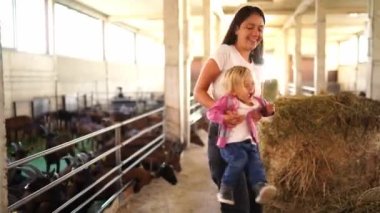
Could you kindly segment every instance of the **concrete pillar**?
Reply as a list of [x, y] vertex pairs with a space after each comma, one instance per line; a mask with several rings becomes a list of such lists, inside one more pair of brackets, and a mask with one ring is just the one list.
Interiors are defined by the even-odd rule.
[[368, 82], [367, 87], [367, 97], [369, 97], [376, 100], [380, 100], [380, 1], [376, 0], [369, 0], [369, 16], [370, 20], [369, 25], [369, 65], [369, 69], [367, 81]]
[[288, 42], [289, 36], [289, 29], [284, 29], [282, 33], [283, 33], [283, 50], [284, 68], [284, 72], [283, 77], [284, 75], [283, 84], [283, 90], [285, 94], [285, 95], [289, 95], [289, 55], [288, 50], [289, 46]]
[[204, 49], [204, 58], [208, 58], [210, 56], [211, 50], [211, 19], [212, 13], [211, 0], [203, 0], [203, 31]]
[[184, 114], [185, 128], [183, 132], [184, 134], [184, 139], [187, 146], [190, 142], [191, 127], [190, 120], [190, 104], [191, 82], [191, 63], [193, 58], [191, 52], [191, 48], [190, 43], [191, 39], [190, 28], [191, 30], [190, 13], [190, 7], [189, 0], [183, 0], [183, 33], [184, 55], [184, 87], [185, 85], [184, 94]]
[[0, 30], [0, 212], [7, 212], [7, 206], [8, 202], [7, 197], [7, 175], [6, 169], [7, 164], [6, 162], [7, 156], [6, 147], [5, 130], [5, 126], [4, 107], [5, 109], [4, 100], [4, 77], [3, 64], [2, 55], [1, 34], [1, 28]]
[[326, 56], [325, 52], [326, 42], [326, 16], [324, 0], [315, 0], [315, 7], [316, 29], [316, 50], [314, 68], [314, 82], [315, 94], [319, 94], [322, 91], [327, 91], [327, 78], [325, 68], [325, 60]]
[[222, 25], [221, 17], [217, 14], [215, 14], [215, 34], [214, 32], [215, 36], [214, 35], [215, 39], [213, 50], [216, 47], [220, 44], [221, 44], [223, 38], [221, 36], [225, 36], [223, 35], [222, 35], [221, 30], [221, 26], [222, 28], [221, 23]]
[[184, 110], [184, 83], [183, 79], [184, 73], [183, 37], [183, 0], [165, 0], [163, 2], [164, 32], [165, 56], [165, 115], [164, 119], [165, 125], [164, 130], [166, 135], [166, 139], [172, 141], [179, 141], [184, 142], [183, 134], [182, 132], [184, 128], [184, 118], [183, 114]]
[[302, 80], [301, 61], [301, 46], [302, 42], [301, 37], [301, 32], [302, 28], [301, 17], [299, 16], [298, 15], [295, 19], [295, 39], [294, 66], [294, 71], [293, 78], [295, 86], [295, 91], [296, 95], [301, 95], [302, 93]]

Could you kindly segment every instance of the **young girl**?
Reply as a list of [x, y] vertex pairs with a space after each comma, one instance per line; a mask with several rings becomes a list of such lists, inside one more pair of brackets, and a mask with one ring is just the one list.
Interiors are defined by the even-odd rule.
[[[219, 132], [217, 145], [220, 149], [221, 156], [228, 164], [222, 177], [220, 189], [217, 197], [219, 202], [234, 205], [233, 189], [237, 183], [239, 175], [242, 171], [246, 172], [253, 190], [257, 195], [255, 201], [262, 204], [266, 203], [273, 199], [276, 193], [276, 187], [266, 184], [265, 170], [261, 161], [258, 146], [258, 139], [256, 125], [255, 123], [263, 116], [269, 116], [274, 114], [274, 106], [262, 99], [253, 95], [255, 91], [251, 71], [247, 68], [243, 66], [234, 66], [226, 71], [224, 77], [224, 86], [227, 93], [215, 102], [215, 103], [207, 112], [207, 116], [210, 121], [219, 124]], [[228, 127], [225, 122], [228, 117], [229, 113], [237, 113], [245, 117], [245, 122], [242, 122], [232, 128]]]

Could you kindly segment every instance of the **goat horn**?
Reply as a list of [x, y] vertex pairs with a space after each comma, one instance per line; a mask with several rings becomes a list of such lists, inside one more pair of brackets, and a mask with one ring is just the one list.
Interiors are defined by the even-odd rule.
[[43, 173], [36, 167], [32, 165], [28, 164], [26, 165], [21, 166], [24, 167], [32, 169], [31, 170], [35, 172], [35, 174], [41, 176], [39, 177], [44, 177]]
[[70, 161], [70, 165], [72, 165], [75, 161], [74, 157], [70, 155], [67, 155], [62, 158], [64, 160], [66, 160], [66, 159]]
[[28, 178], [32, 178], [36, 177], [36, 176], [35, 172], [30, 170], [30, 169], [23, 167], [17, 167], [14, 169], [19, 170], [25, 173]]
[[46, 136], [48, 135], [48, 131], [47, 128], [42, 125], [39, 125], [40, 127], [43, 131]]
[[81, 152], [77, 154], [78, 158], [83, 162], [81, 163], [86, 163], [88, 159], [88, 155], [85, 153]]
[[17, 143], [13, 142], [11, 142], [11, 146], [15, 149], [15, 152], [19, 150], [19, 146], [17, 146]]

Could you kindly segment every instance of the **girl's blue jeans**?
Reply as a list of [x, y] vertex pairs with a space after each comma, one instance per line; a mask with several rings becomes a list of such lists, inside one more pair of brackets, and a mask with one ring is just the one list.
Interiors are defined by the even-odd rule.
[[[255, 195], [250, 184], [248, 184], [245, 172], [242, 171], [239, 175], [237, 183], [234, 189], [234, 193], [235, 205], [221, 204], [221, 213], [262, 213], [262, 206], [255, 203]], [[220, 149], [216, 145], [217, 140], [218, 136], [218, 124], [210, 123], [208, 135], [208, 153], [209, 165], [212, 179], [217, 186], [220, 187], [221, 182], [227, 163], [223, 159], [220, 153]]]
[[228, 164], [224, 172], [222, 179], [222, 184], [234, 188], [239, 180], [239, 175], [243, 170], [247, 174], [249, 182], [251, 187], [254, 187], [258, 183], [266, 183], [265, 171], [263, 165], [261, 161], [260, 156], [257, 145], [253, 144], [250, 138], [246, 140], [241, 142], [227, 144], [224, 148], [220, 149], [221, 156]]

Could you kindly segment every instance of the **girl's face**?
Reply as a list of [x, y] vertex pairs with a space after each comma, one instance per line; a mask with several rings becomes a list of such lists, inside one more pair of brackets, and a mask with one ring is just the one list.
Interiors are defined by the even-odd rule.
[[237, 40], [236, 45], [241, 49], [243, 49], [247, 51], [251, 51], [256, 48], [258, 44], [262, 41], [263, 37], [264, 21], [262, 17], [260, 15], [256, 14], [252, 14], [244, 21], [241, 24], [235, 32], [237, 36]]
[[243, 82], [234, 86], [233, 93], [240, 101], [246, 104], [250, 104], [252, 103], [251, 99], [253, 96], [255, 91], [254, 84], [253, 80], [251, 75], [250, 75], [245, 78], [244, 78]]

